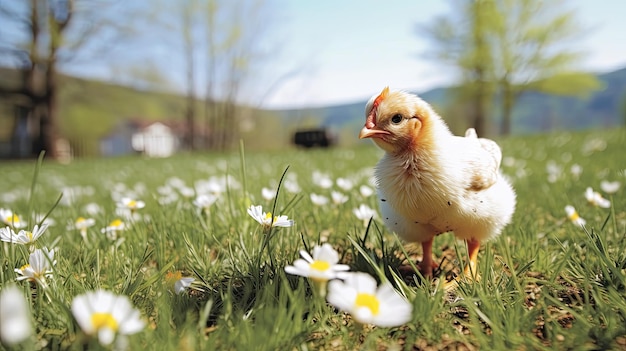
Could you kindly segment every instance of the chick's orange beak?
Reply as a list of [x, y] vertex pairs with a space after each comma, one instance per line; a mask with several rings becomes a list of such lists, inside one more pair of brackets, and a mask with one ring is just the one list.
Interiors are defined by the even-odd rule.
[[388, 131], [378, 129], [370, 128], [366, 127], [368, 126], [364, 126], [361, 130], [359, 134], [359, 138], [361, 139], [368, 138], [381, 138], [382, 136], [390, 134]]

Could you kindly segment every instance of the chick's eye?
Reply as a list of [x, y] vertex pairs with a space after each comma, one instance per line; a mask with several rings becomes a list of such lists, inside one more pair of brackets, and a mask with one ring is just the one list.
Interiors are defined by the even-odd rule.
[[391, 119], [392, 123], [396, 124], [400, 123], [403, 119], [403, 116], [400, 114], [395, 114]]

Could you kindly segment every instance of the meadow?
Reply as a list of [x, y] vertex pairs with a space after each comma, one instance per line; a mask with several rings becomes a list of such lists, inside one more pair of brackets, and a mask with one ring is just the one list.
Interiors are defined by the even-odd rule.
[[[626, 349], [626, 180], [626, 129], [617, 129], [514, 137], [498, 140], [503, 150], [502, 172], [512, 180], [518, 196], [515, 218], [499, 238], [482, 246], [477, 267], [482, 278], [477, 282], [461, 282], [455, 291], [445, 293], [440, 282], [457, 274], [466, 260], [464, 244], [447, 233], [435, 239], [434, 255], [442, 263], [435, 282], [416, 275], [401, 276], [396, 269], [400, 264], [421, 259], [419, 246], [403, 244], [376, 216], [370, 222], [366, 206], [376, 211], [376, 198], [371, 181], [372, 169], [382, 153], [371, 143], [348, 149], [259, 151], [244, 149], [228, 154], [183, 154], [167, 159], [126, 158], [77, 160], [67, 166], [46, 161], [4, 162], [0, 166], [0, 207], [29, 232], [37, 224], [50, 223], [41, 236], [25, 244], [0, 241], [0, 293], [16, 286], [28, 308], [27, 323], [32, 328], [22, 340], [4, 339], [1, 348], [67, 350], [118, 348], [156, 350], [291, 350], [588, 349]], [[350, 270], [369, 273], [381, 283], [388, 282], [413, 306], [410, 321], [394, 328], [357, 323], [352, 316], [328, 303], [312, 280], [284, 272], [286, 267], [321, 243], [329, 243]], [[88, 330], [74, 306], [78, 296], [100, 289], [128, 298], [137, 315], [116, 316], [117, 322], [98, 320], [120, 333], [110, 345], [102, 345], [107, 336]], [[251, 205], [294, 221], [290, 227], [264, 227], [247, 212]], [[24, 268], [35, 249], [55, 249], [42, 274], [28, 277]], [[123, 338], [122, 318], [138, 319], [128, 336]], [[590, 202], [584, 194], [590, 186], [597, 194]], [[565, 212], [567, 205], [574, 207], [578, 216]]]

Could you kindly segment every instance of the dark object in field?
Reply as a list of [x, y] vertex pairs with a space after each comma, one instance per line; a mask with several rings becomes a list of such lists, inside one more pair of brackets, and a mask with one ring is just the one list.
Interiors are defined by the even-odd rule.
[[293, 141], [295, 145], [304, 147], [308, 148], [316, 146], [321, 147], [328, 147], [334, 145], [336, 140], [334, 136], [331, 132], [324, 128], [317, 129], [313, 129], [296, 131], [294, 135]]

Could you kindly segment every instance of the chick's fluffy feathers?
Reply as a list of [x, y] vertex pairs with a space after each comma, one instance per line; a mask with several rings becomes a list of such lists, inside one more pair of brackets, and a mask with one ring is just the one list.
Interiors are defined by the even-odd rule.
[[387, 226], [407, 241], [427, 242], [435, 235], [452, 230], [458, 238], [469, 240], [487, 240], [497, 236], [510, 221], [515, 207], [515, 194], [509, 182], [501, 175], [499, 168], [502, 155], [499, 147], [493, 140], [478, 138], [474, 129], [469, 129], [464, 137], [454, 136], [443, 121], [426, 102], [414, 95], [399, 91], [391, 91], [374, 107], [375, 96], [366, 106], [366, 123], [360, 137], [370, 137], [386, 152], [375, 168], [375, 177], [379, 194], [381, 214]]

